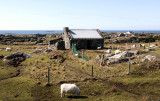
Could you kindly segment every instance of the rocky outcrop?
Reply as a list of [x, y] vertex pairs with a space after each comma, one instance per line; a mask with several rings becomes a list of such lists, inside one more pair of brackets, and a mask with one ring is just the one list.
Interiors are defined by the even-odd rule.
[[21, 52], [17, 52], [17, 53], [12, 54], [8, 56], [6, 56], [4, 57], [4, 61], [6, 60], [10, 60], [8, 62], [8, 64], [13, 66], [16, 67], [27, 58], [31, 57], [27, 54]]
[[157, 47], [159, 45], [157, 44], [152, 44], [148, 47]]
[[159, 59], [155, 56], [148, 55], [143, 58], [145, 59], [142, 59], [142, 62], [146, 61], [144, 60], [153, 61], [157, 60]]
[[116, 64], [119, 63], [128, 62], [130, 60], [134, 59], [134, 57], [130, 58], [126, 58], [118, 59], [112, 59], [108, 61], [106, 65]]

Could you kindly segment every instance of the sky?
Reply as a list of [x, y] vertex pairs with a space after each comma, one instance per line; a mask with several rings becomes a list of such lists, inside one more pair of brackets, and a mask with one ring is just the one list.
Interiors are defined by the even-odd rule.
[[65, 27], [68, 27], [72, 29], [90, 29], [113, 30], [160, 30], [160, 0], [0, 0], [0, 30], [62, 30], [64, 26]]

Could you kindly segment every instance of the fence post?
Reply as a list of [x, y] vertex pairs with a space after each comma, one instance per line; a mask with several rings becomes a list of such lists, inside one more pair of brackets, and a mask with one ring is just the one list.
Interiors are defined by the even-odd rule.
[[131, 69], [130, 58], [129, 60], [128, 64], [129, 62], [128, 74], [130, 74], [130, 67]]
[[48, 67], [48, 84], [50, 84], [50, 67]]
[[92, 66], [92, 78], [93, 76], [93, 64]]

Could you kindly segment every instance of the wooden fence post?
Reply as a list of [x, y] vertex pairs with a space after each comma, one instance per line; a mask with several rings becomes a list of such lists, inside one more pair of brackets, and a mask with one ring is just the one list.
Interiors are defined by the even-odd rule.
[[48, 67], [48, 84], [50, 84], [50, 67]]
[[128, 64], [129, 62], [128, 70], [128, 74], [130, 74], [130, 67], [131, 69], [130, 58], [129, 60]]
[[93, 64], [92, 66], [92, 78], [93, 76]]

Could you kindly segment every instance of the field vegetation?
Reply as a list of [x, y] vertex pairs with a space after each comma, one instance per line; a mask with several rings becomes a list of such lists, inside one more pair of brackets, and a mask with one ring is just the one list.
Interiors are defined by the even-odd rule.
[[[109, 44], [105, 44], [105, 49], [101, 50], [86, 50], [84, 51], [88, 60], [88, 61], [78, 58], [73, 55], [72, 50], [63, 50], [53, 51], [49, 53], [38, 53], [34, 55], [22, 62], [19, 66], [15, 67], [7, 64], [8, 61], [3, 61], [3, 59], [0, 59], [0, 101], [61, 101], [79, 101], [83, 100], [90, 101], [156, 101], [160, 100], [160, 77], [159, 79], [160, 71], [160, 61], [151, 61], [153, 62], [146, 61], [142, 62], [140, 58], [136, 58], [130, 61], [138, 63], [131, 65], [131, 72], [132, 73], [128, 74], [128, 62], [125, 62], [117, 64], [109, 65], [110, 66], [104, 65], [100, 66], [100, 59], [97, 58], [97, 55], [103, 55], [108, 48], [112, 47], [113, 51], [112, 52], [113, 54], [115, 49], [127, 50], [133, 44], [115, 44], [111, 43]], [[20, 52], [27, 53], [35, 52], [37, 47], [44, 49], [49, 46], [43, 45], [31, 45], [33, 46], [25, 45], [0, 45], [0, 48], [3, 49], [0, 53], [0, 55], [6, 56], [16, 52]], [[75, 97], [68, 95], [62, 99], [60, 96], [60, 85], [63, 83], [75, 83], [79, 87], [81, 91], [81, 95]], [[152, 55], [156, 56], [160, 59], [160, 48], [158, 47], [154, 48], [157, 51], [145, 52], [143, 47], [139, 48], [140, 47], [131, 50], [139, 50], [141, 55]], [[59, 61], [59, 58], [55, 59], [50, 59], [49, 56], [54, 54], [57, 54], [63, 56], [64, 60], [63, 62]], [[47, 85], [48, 71], [48, 67], [51, 67], [50, 72], [50, 85]], [[9, 52], [5, 51], [5, 47], [11, 47], [13, 51]], [[148, 47], [150, 43], [143, 43]], [[93, 64], [93, 78], [91, 74], [92, 69]], [[133, 43], [138, 45], [140, 43]], [[160, 44], [157, 42], [153, 42], [155, 43]]]

